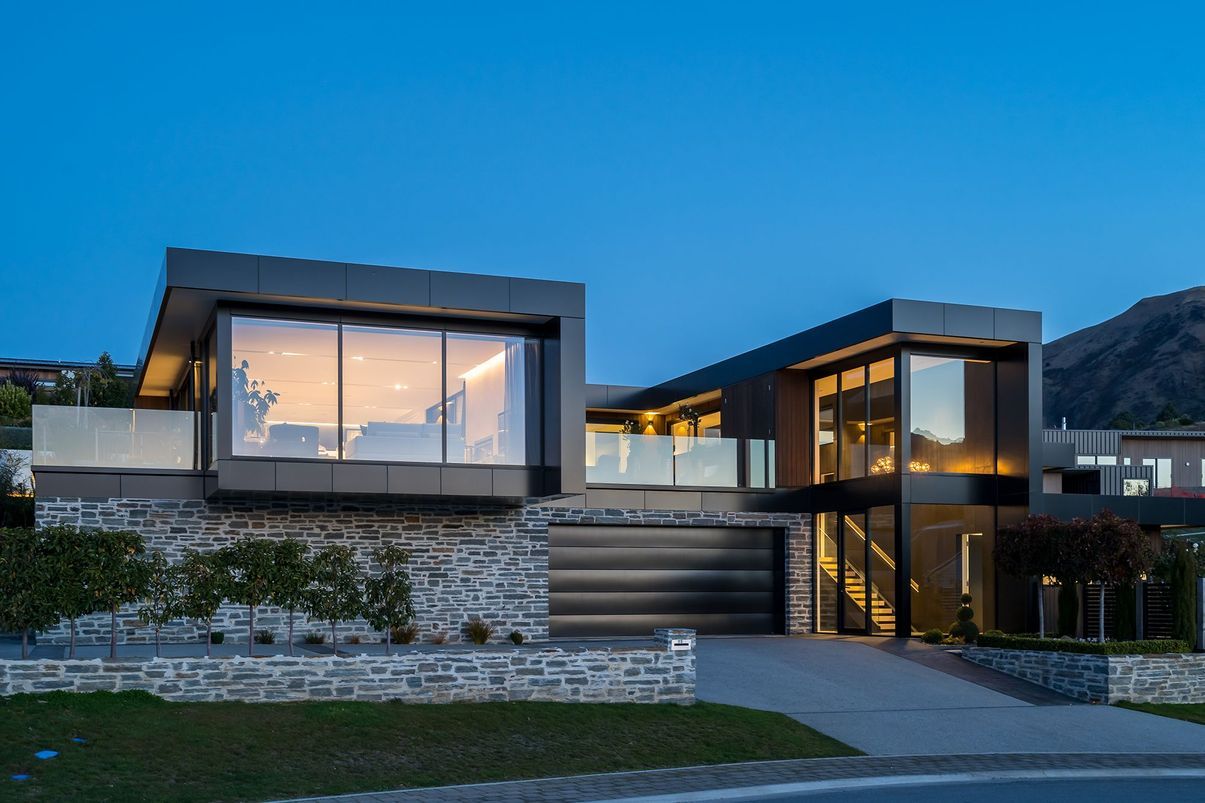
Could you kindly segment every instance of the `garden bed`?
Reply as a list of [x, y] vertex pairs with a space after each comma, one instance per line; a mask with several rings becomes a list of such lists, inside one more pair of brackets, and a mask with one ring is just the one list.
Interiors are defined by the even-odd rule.
[[[0, 700], [0, 798], [7, 800], [260, 800], [414, 787], [733, 762], [854, 755], [858, 752], [781, 714], [703, 703], [694, 706], [574, 705], [550, 703], [414, 706], [385, 703], [317, 702], [257, 705], [252, 713], [240, 703], [169, 703], [144, 693], [20, 696]], [[45, 748], [60, 752], [52, 761], [36, 761], [32, 754]], [[25, 782], [9, 781], [10, 775], [27, 772], [32, 776]]]
[[[1046, 687], [1079, 700], [1109, 703], [1129, 702], [1144, 703], [1205, 703], [1205, 654], [1167, 652], [1159, 654], [1116, 654], [1103, 652], [1112, 645], [1138, 644], [1149, 650], [1153, 644], [1184, 647], [1182, 642], [1120, 642], [1090, 645], [1086, 642], [1061, 641], [1072, 649], [1058, 650], [1049, 648], [1048, 644], [1059, 644], [1059, 640], [1013, 639], [1019, 643], [1033, 642], [1043, 645], [1035, 649], [987, 646], [981, 637], [979, 645], [964, 648], [961, 654], [964, 659]], [[1089, 645], [1101, 649], [1094, 654], [1086, 650]]]
[[977, 646], [1007, 649], [1058, 652], [1099, 655], [1147, 655], [1192, 652], [1184, 641], [1169, 640], [1108, 641], [1104, 642], [1003, 635], [993, 635], [981, 634], [976, 641]]

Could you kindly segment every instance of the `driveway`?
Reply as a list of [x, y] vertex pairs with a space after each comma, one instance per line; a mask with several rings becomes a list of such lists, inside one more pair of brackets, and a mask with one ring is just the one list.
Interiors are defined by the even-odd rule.
[[[1071, 753], [1078, 752], [1149, 753], [1205, 752], [1205, 726], [1107, 706], [1082, 704], [996, 673], [913, 643], [889, 640], [872, 647], [870, 640], [806, 637], [802, 638], [713, 638], [698, 641], [697, 692], [699, 699], [783, 713], [872, 755], [922, 755], [984, 753]], [[904, 651], [905, 658], [889, 650]]]

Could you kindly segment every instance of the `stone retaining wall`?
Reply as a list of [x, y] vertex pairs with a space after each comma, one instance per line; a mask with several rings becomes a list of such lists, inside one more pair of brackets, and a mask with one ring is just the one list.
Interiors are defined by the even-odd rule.
[[24, 693], [113, 691], [142, 690], [171, 701], [222, 701], [268, 702], [325, 699], [427, 703], [525, 701], [692, 704], [695, 699], [695, 658], [693, 630], [673, 638], [689, 641], [690, 649], [673, 651], [665, 643], [652, 647], [469, 647], [409, 649], [391, 656], [313, 657], [120, 659], [0, 661], [0, 696]]
[[1113, 704], [1118, 702], [1205, 703], [1205, 654], [1121, 655], [1095, 655], [966, 646], [961, 653], [964, 659], [1046, 687], [1080, 700]]
[[[239, 537], [296, 538], [316, 549], [333, 542], [353, 547], [364, 572], [372, 569], [371, 549], [393, 543], [410, 550], [413, 600], [424, 638], [443, 632], [451, 643], [462, 640], [464, 624], [474, 615], [493, 623], [501, 640], [514, 628], [537, 642], [548, 638], [548, 528], [550, 524], [612, 524], [678, 526], [775, 527], [787, 533], [788, 632], [805, 633], [811, 628], [810, 518], [809, 514], [607, 509], [558, 507], [533, 500], [521, 507], [459, 505], [427, 506], [395, 501], [318, 498], [258, 498], [206, 500], [96, 499], [37, 497], [36, 520], [38, 527], [66, 524], [92, 528], [132, 530], [143, 536], [149, 549], [164, 551], [170, 561], [178, 561], [186, 547], [205, 552], [230, 544]], [[227, 605], [216, 616], [213, 629], [223, 632], [228, 643], [247, 641], [248, 609]], [[154, 640], [153, 631], [140, 622], [134, 605], [119, 612], [119, 642], [148, 643]], [[101, 614], [78, 620], [79, 644], [101, 644], [109, 642], [109, 616]], [[256, 613], [256, 630], [271, 630], [279, 644], [285, 642], [288, 616], [277, 607], [260, 607]], [[180, 619], [163, 629], [164, 642], [199, 641], [205, 632], [202, 622]], [[340, 640], [354, 635], [377, 642], [383, 635], [362, 620], [340, 623]], [[40, 635], [40, 644], [65, 644], [69, 641], [69, 625], [64, 622]], [[327, 632], [326, 623], [309, 623], [299, 614], [295, 620], [297, 640], [308, 631]]]

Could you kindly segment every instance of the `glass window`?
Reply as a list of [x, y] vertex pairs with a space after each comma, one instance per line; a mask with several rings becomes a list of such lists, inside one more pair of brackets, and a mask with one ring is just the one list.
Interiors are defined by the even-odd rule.
[[1127, 478], [1123, 480], [1123, 496], [1146, 496], [1150, 494], [1150, 488], [1149, 481], [1145, 479], [1137, 479]]
[[895, 467], [896, 422], [895, 417], [895, 367], [894, 358], [872, 363], [869, 367], [870, 409], [867, 429], [869, 474], [892, 473]]
[[1097, 457], [1097, 465], [1117, 465], [1117, 460], [1116, 456], [1107, 456], [1103, 455]]
[[971, 605], [976, 614], [974, 620], [982, 631], [996, 626], [993, 552], [994, 544], [994, 509], [988, 506], [936, 505], [911, 505], [911, 592], [912, 598], [911, 625], [913, 632], [923, 632], [933, 627], [946, 631], [953, 624], [962, 593], [970, 593], [974, 599]]
[[306, 458], [336, 458], [338, 450], [338, 325], [268, 319], [232, 318], [232, 450], [234, 455]]
[[837, 376], [833, 375], [817, 380], [814, 384], [815, 458], [815, 481], [819, 483], [831, 482], [836, 479], [837, 444], [836, 439]]
[[526, 382], [523, 338], [448, 333], [446, 343], [447, 463], [525, 464], [526, 454]]
[[868, 512], [871, 542], [869, 555], [871, 584], [870, 593], [871, 612], [870, 623], [873, 633], [889, 635], [895, 635], [897, 612], [896, 591], [895, 506], [872, 507]]
[[350, 460], [442, 462], [442, 334], [438, 332], [359, 326], [343, 326], [343, 371], [342, 380], [344, 457]]
[[839, 480], [862, 477], [866, 475], [867, 429], [867, 398], [864, 366], [841, 373], [841, 393], [840, 462]]
[[1092, 455], [1076, 455], [1076, 465], [1096, 465], [1096, 457]]
[[837, 582], [838, 569], [837, 534], [837, 513], [820, 513], [815, 516], [816, 560], [816, 632], [837, 632], [837, 613], [839, 601], [839, 590]]
[[911, 399], [911, 470], [971, 474], [989, 474], [995, 472], [994, 366], [991, 362], [943, 357], [912, 355], [910, 361]]

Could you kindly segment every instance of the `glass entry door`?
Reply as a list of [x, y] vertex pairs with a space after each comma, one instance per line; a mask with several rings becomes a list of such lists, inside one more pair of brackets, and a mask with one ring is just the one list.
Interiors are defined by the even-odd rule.
[[896, 587], [896, 534], [894, 506], [884, 506], [862, 511], [817, 514], [814, 520], [816, 536], [816, 632], [835, 632], [855, 634], [896, 635], [897, 603]]

